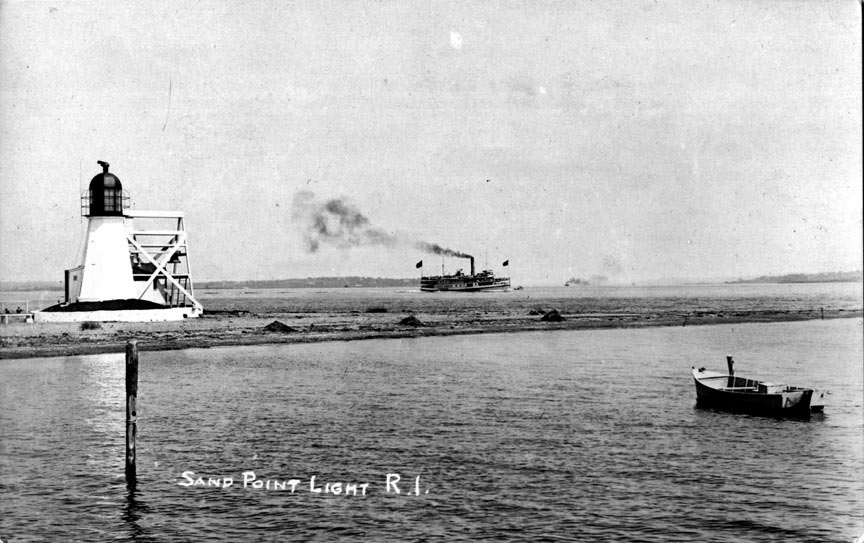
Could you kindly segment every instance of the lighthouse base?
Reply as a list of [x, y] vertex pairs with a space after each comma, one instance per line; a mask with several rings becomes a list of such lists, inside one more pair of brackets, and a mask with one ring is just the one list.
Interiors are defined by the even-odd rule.
[[174, 308], [135, 310], [137, 309], [117, 310], [75, 311], [64, 312], [54, 311], [37, 311], [33, 313], [34, 322], [59, 323], [84, 322], [152, 322], [179, 321], [189, 318], [198, 318], [201, 312], [194, 307], [176, 307]]

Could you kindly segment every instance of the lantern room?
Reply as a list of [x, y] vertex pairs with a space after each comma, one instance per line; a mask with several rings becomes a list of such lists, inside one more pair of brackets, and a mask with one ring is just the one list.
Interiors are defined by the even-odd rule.
[[129, 207], [129, 196], [122, 188], [122, 184], [117, 176], [109, 172], [109, 163], [102, 161], [97, 162], [102, 166], [103, 172], [94, 176], [90, 183], [88, 190], [83, 193], [81, 199], [82, 215], [87, 217], [110, 216], [124, 216], [126, 211]]

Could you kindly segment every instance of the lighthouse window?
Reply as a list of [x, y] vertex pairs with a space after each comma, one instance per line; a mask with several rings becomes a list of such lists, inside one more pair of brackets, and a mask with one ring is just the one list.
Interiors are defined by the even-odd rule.
[[104, 192], [105, 200], [105, 211], [122, 211], [119, 201], [119, 194], [117, 190], [113, 189], [106, 188]]

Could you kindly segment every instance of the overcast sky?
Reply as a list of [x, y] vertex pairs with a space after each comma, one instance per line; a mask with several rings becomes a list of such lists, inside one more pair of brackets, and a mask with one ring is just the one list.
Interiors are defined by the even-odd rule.
[[[63, 280], [63, 269], [74, 267], [86, 221], [80, 217], [79, 196], [105, 159], [131, 196], [133, 209], [185, 210], [194, 280], [287, 278], [326, 275], [415, 276], [417, 260], [439, 272], [443, 260], [406, 239], [477, 255], [478, 263], [512, 275], [514, 284], [562, 284], [567, 278], [600, 275], [627, 282], [669, 277], [712, 278], [861, 269], [862, 253], [861, 13], [858, 1], [396, 2], [107, 2], [0, 1], [0, 280]], [[309, 231], [315, 206], [330, 204], [359, 220], [349, 225], [327, 216], [327, 237]], [[448, 272], [468, 263], [445, 258]]]

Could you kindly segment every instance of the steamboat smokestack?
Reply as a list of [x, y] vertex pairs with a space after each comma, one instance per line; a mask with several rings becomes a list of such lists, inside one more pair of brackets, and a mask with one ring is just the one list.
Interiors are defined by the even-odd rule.
[[474, 257], [472, 256], [467, 257], [470, 259], [470, 275], [473, 276], [474, 276], [475, 272], [474, 263]]

